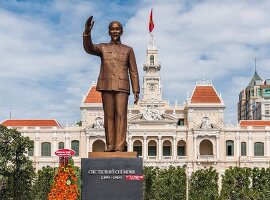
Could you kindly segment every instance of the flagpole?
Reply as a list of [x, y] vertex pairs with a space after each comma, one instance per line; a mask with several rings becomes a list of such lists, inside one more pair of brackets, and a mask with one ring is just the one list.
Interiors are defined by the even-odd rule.
[[11, 109], [12, 105], [10, 105], [10, 120], [12, 117], [12, 109], [11, 111], [12, 107]]

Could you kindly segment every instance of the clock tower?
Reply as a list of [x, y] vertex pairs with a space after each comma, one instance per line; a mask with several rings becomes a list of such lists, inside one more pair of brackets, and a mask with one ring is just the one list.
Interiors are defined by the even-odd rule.
[[159, 72], [161, 68], [161, 66], [159, 62], [158, 61], [157, 47], [155, 45], [154, 41], [154, 37], [151, 33], [149, 44], [147, 50], [147, 59], [145, 64], [144, 65], [143, 69], [145, 72], [145, 74], [143, 78], [143, 87], [142, 85], [143, 96], [142, 101], [145, 102], [149, 102], [149, 101], [158, 103], [162, 101], [162, 91], [161, 80]]

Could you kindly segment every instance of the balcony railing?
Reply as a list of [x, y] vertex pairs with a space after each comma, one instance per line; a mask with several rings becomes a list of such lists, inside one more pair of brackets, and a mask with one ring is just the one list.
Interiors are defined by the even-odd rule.
[[186, 159], [186, 156], [177, 156], [177, 159], [184, 160], [182, 159]]
[[148, 159], [153, 160], [157, 159], [157, 156], [148, 156]]
[[162, 159], [167, 159], [165, 160], [169, 159], [172, 159], [172, 156], [162, 156]]
[[199, 155], [198, 158], [200, 160], [214, 160], [215, 158], [215, 156], [213, 155]]
[[233, 156], [226, 156], [226, 160], [234, 160], [236, 158]]

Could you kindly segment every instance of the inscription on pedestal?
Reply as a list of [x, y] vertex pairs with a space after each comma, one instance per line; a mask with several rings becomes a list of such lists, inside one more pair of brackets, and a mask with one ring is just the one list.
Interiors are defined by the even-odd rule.
[[142, 158], [82, 158], [82, 200], [142, 200], [143, 198], [143, 179], [142, 162]]

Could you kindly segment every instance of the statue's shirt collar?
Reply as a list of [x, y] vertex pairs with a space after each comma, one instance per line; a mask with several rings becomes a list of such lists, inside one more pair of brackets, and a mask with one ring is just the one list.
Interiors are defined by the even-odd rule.
[[121, 40], [120, 40], [116, 43], [115, 43], [111, 41], [110, 42], [111, 45], [117, 45], [121, 44]]

